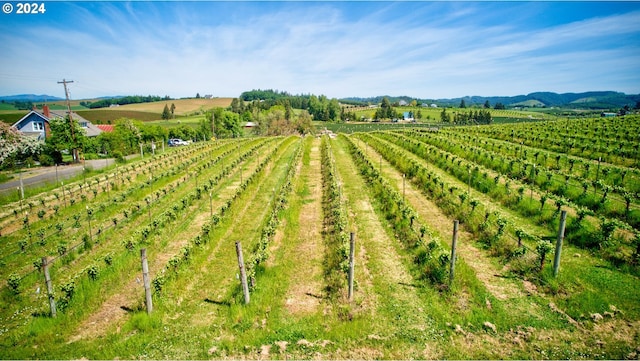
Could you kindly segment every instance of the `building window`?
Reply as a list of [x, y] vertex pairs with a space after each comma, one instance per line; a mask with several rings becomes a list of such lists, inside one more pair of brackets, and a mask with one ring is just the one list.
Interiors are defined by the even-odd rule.
[[87, 122], [79, 122], [80, 126], [83, 128], [87, 128], [88, 124]]
[[44, 130], [44, 124], [41, 122], [34, 122], [32, 123], [33, 127], [33, 130], [36, 131], [40, 131]]

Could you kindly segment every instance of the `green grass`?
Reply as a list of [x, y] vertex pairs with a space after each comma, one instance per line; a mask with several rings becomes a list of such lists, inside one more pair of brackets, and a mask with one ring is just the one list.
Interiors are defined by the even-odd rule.
[[[139, 252], [125, 252], [121, 241], [150, 224], [146, 208], [99, 235], [91, 250], [83, 251], [52, 271], [57, 294], [62, 283], [95, 262], [102, 264], [97, 282], [83, 276], [76, 281], [76, 293], [69, 308], [55, 319], [44, 316], [47, 305], [43, 295], [31, 306], [39, 273], [26, 280], [19, 296], [11, 294], [7, 287], [0, 289], [0, 324], [12, 326], [10, 332], [0, 331], [0, 358], [41, 359], [169, 358], [174, 359], [289, 359], [433, 359], [626, 358], [638, 345], [637, 323], [640, 316], [638, 277], [623, 273], [598, 258], [599, 254], [565, 245], [559, 278], [552, 278], [549, 263], [542, 273], [529, 277], [537, 286], [536, 292], [526, 293], [522, 280], [505, 271], [503, 259], [492, 258], [476, 235], [464, 242], [486, 258], [484, 278], [476, 272], [475, 258], [460, 257], [456, 266], [456, 279], [450, 290], [436, 288], [422, 277], [423, 270], [414, 261], [417, 252], [404, 244], [384, 214], [382, 206], [350, 154], [347, 136], [329, 141], [350, 227], [356, 234], [356, 294], [350, 303], [341, 293], [334, 297], [326, 297], [323, 264], [327, 258], [322, 215], [312, 220], [304, 217], [308, 205], [322, 206], [315, 180], [320, 176], [320, 139], [313, 137], [233, 140], [173, 149], [181, 160], [171, 167], [156, 158], [134, 163], [137, 168], [180, 169], [153, 183], [155, 191], [171, 184], [173, 189], [152, 205], [152, 219], [195, 191], [194, 173], [198, 171], [201, 183], [221, 172], [225, 163], [206, 163], [226, 151], [226, 165], [257, 144], [263, 145], [223, 177], [211, 191], [216, 210], [233, 196], [233, 203], [209, 234], [208, 243], [194, 248], [193, 253], [167, 281], [160, 296], [154, 295], [154, 313], [145, 314], [142, 285], [124, 288], [140, 276]], [[259, 238], [297, 146], [302, 146], [301, 161], [285, 208], [279, 211], [276, 237], [269, 244], [267, 261], [261, 263], [249, 306], [242, 303], [234, 241], [242, 241], [246, 261]], [[144, 245], [149, 250], [151, 272], [157, 276], [183, 243], [192, 239], [210, 215], [208, 195], [191, 199], [189, 207], [175, 220], [154, 231]], [[92, 204], [108, 203], [99, 221], [108, 223], [111, 217], [144, 201], [150, 193], [149, 187], [136, 188], [149, 178], [145, 172], [109, 194], [99, 193]], [[123, 314], [117, 322], [106, 322], [100, 336], [73, 339], [90, 318], [113, 296], [112, 315]], [[421, 185], [409, 183], [414, 191], [406, 201], [419, 212], [419, 222], [430, 224], [428, 207], [417, 208], [428, 196], [415, 190]], [[291, 311], [290, 290], [299, 284], [303, 300], [318, 302], [309, 312]], [[402, 172], [385, 160], [382, 175], [396, 193], [400, 193]], [[242, 176], [246, 177], [274, 150], [274, 156], [240, 195], [234, 196]], [[364, 150], [376, 166], [381, 160], [375, 149], [364, 144], [374, 138], [363, 134], [352, 144]], [[35, 259], [53, 247], [59, 238], [52, 238], [47, 247], [23, 254], [7, 248], [15, 259]], [[608, 311], [611, 304], [623, 312], [598, 324], [591, 321], [591, 313]], [[67, 218], [84, 211], [85, 202], [61, 209], [58, 217]], [[26, 229], [3, 239], [5, 247], [16, 247]], [[548, 306], [552, 302], [581, 324], [578, 328]], [[81, 218], [82, 228], [65, 230], [70, 241], [86, 230], [86, 218]], [[109, 198], [136, 186], [124, 203], [112, 202]], [[537, 231], [536, 220], [520, 216], [512, 220]], [[518, 292], [501, 295], [492, 287], [509, 284]], [[433, 234], [445, 250], [449, 246], [450, 234]], [[102, 259], [106, 252], [114, 253], [113, 264], [106, 268]], [[309, 266], [320, 265], [317, 274], [306, 279]], [[354, 125], [340, 132], [365, 130], [367, 125]], [[46, 219], [33, 223], [36, 230], [51, 223]], [[182, 124], [197, 124], [198, 117], [187, 117]], [[498, 328], [495, 333], [482, 325], [489, 321]], [[288, 342], [286, 352], [280, 352], [277, 342]], [[9, 312], [17, 304], [32, 307]], [[396, 148], [390, 143], [379, 141], [383, 148]], [[310, 242], [312, 226], [319, 234]], [[502, 207], [487, 199], [495, 211]], [[533, 209], [539, 203], [523, 201]], [[201, 152], [186, 152], [203, 145]], [[269, 356], [259, 353], [270, 346]], [[404, 152], [406, 159], [418, 157]]]
[[84, 118], [97, 124], [113, 124], [117, 119], [126, 118], [143, 121], [153, 121], [161, 118], [161, 114], [149, 112], [130, 110], [120, 110], [109, 108], [99, 108], [101, 109], [83, 110], [78, 110], [77, 113]]
[[438, 127], [438, 125], [429, 123], [393, 123], [389, 122], [373, 123], [341, 123], [321, 122], [317, 121], [313, 123], [317, 131], [321, 131], [325, 129], [329, 130], [335, 133], [343, 133], [350, 134], [356, 132], [366, 132], [383, 130], [402, 129], [406, 129], [414, 127]]
[[8, 110], [15, 111], [18, 109], [12, 104], [10, 104], [2, 102], [1, 104], [0, 102], [0, 111], [6, 111]]
[[1, 112], [0, 113], [0, 121], [4, 122], [10, 125], [12, 125], [15, 123], [27, 114], [27, 111], [11, 111], [3, 112], [5, 111]]
[[200, 121], [205, 119], [204, 115], [194, 115], [190, 116], [177, 116], [173, 119], [164, 120], [162, 119], [157, 119], [147, 122], [147, 124], [161, 125], [168, 128], [175, 127], [182, 125], [186, 125], [194, 127], [199, 125]]

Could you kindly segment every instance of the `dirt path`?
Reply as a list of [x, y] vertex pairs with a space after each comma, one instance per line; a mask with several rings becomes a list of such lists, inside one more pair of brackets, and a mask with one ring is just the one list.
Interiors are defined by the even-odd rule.
[[[458, 231], [457, 256], [472, 268], [478, 278], [492, 295], [498, 299], [503, 300], [522, 297], [524, 294], [519, 286], [513, 282], [504, 278], [498, 277], [500, 271], [482, 251], [473, 245], [474, 235], [464, 230], [464, 225]], [[453, 227], [453, 219], [444, 214], [436, 204], [429, 200], [409, 181], [404, 181], [404, 192], [407, 200], [411, 206], [418, 214], [421, 221], [440, 234], [441, 239], [450, 244]], [[391, 181], [401, 193], [403, 188], [403, 176], [389, 163], [382, 159], [382, 175]], [[379, 154], [369, 150], [369, 155], [374, 159], [380, 159]]]
[[[186, 217], [179, 224], [170, 226], [171, 232], [171, 238], [165, 246], [157, 245], [148, 251], [148, 260], [150, 268], [150, 278], [153, 279], [163, 268], [171, 257], [178, 253], [179, 249], [188, 243], [193, 236], [199, 233], [202, 227], [209, 217], [211, 204], [216, 208], [222, 205], [233, 193], [238, 186], [238, 182], [229, 181], [219, 184], [215, 192], [216, 196], [211, 202], [204, 195], [201, 200], [196, 201], [185, 213]], [[81, 323], [74, 335], [69, 341], [69, 343], [88, 338], [94, 338], [106, 335], [110, 329], [116, 326], [119, 333], [119, 328], [128, 312], [145, 307], [142, 300], [143, 294], [143, 287], [140, 274], [136, 272], [135, 276], [130, 276], [121, 282], [123, 286], [115, 293], [105, 300], [98, 310]], [[239, 176], [239, 172], [236, 168], [235, 176]], [[248, 166], [253, 168], [255, 164]], [[154, 237], [162, 238], [162, 235]]]
[[306, 261], [302, 262], [295, 262], [296, 268], [291, 274], [290, 286], [286, 293], [285, 300], [285, 307], [292, 315], [301, 315], [313, 313], [319, 308], [322, 292], [322, 282], [323, 278], [322, 265], [324, 250], [322, 239], [322, 188], [320, 150], [320, 142], [319, 138], [313, 138], [309, 154], [309, 164], [301, 167], [300, 180], [304, 183], [301, 198], [303, 205], [300, 212], [299, 223], [298, 243], [294, 251], [298, 258]]
[[[245, 262], [248, 258], [254, 243], [259, 236], [262, 221], [271, 209], [268, 205], [273, 194], [274, 184], [269, 182], [277, 178], [272, 174], [286, 169], [286, 165], [281, 164], [275, 165], [282, 160], [283, 153], [290, 151], [295, 144], [284, 145], [278, 142], [279, 149], [267, 166], [263, 169], [262, 181], [254, 182], [241, 194], [239, 202], [243, 207], [239, 209], [235, 209], [238, 205], [232, 206], [232, 213], [225, 215], [225, 219], [233, 218], [232, 224], [227, 226], [224, 220], [218, 227], [226, 227], [223, 234], [215, 237], [219, 238], [211, 244], [206, 258], [197, 266], [199, 270], [198, 275], [182, 285], [186, 288], [194, 290], [196, 300], [206, 300], [210, 303], [220, 303], [225, 305], [228, 301], [230, 284], [236, 281], [237, 265], [236, 254], [234, 245], [235, 241], [241, 241]], [[210, 287], [199, 287], [201, 283], [216, 284], [213, 292]], [[197, 323], [201, 321], [195, 318], [203, 316], [196, 314], [192, 322]], [[255, 164], [250, 165], [252, 170], [259, 164], [256, 158]]]
[[[339, 140], [332, 143], [334, 149], [337, 169], [341, 179], [350, 181], [343, 183], [343, 191], [353, 215], [359, 247], [362, 256], [367, 257], [357, 264], [367, 268], [370, 279], [365, 279], [363, 290], [358, 291], [371, 298], [363, 303], [373, 305], [376, 309], [385, 308], [385, 313], [377, 312], [372, 317], [385, 317], [390, 308], [395, 315], [395, 320], [390, 322], [403, 322], [402, 328], [409, 330], [422, 332], [429, 331], [432, 326], [422, 307], [423, 303], [413, 285], [414, 281], [397, 249], [398, 245], [396, 240], [390, 238], [385, 230], [372, 205], [372, 201], [368, 196], [364, 182], [346, 149], [346, 145]], [[437, 355], [429, 354], [426, 358], [437, 358]], [[379, 330], [380, 334], [389, 330]], [[370, 335], [373, 340], [377, 335]]]
[[[119, 328], [124, 321], [124, 317], [131, 310], [143, 309], [144, 305], [143, 301], [144, 293], [141, 272], [133, 272], [134, 276], [130, 276], [124, 283], [124, 287], [120, 288], [101, 305], [98, 311], [94, 313], [81, 323], [74, 335], [69, 341], [69, 343], [86, 338], [94, 338], [106, 335], [107, 331], [115, 325]], [[185, 228], [172, 234], [172, 241], [168, 242], [167, 246], [161, 249], [156, 246], [149, 250], [148, 257], [150, 268], [149, 276], [152, 280], [163, 268], [171, 257], [176, 254], [180, 248], [187, 244], [190, 238], [199, 232], [202, 226], [206, 221], [209, 215], [202, 204], [198, 206], [192, 206], [185, 214], [190, 215], [180, 223], [182, 224], [171, 228], [175, 230], [180, 229], [182, 225], [188, 224]]]

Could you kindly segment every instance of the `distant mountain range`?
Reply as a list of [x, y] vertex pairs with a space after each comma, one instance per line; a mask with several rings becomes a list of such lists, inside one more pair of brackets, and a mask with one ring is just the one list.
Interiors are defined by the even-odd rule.
[[29, 101], [34, 102], [57, 101], [64, 100], [64, 98], [55, 97], [55, 96], [46, 95], [24, 94], [19, 94], [21, 95], [0, 96], [0, 101], [11, 102], [17, 102], [15, 101], [22, 102]]
[[[440, 106], [458, 106], [464, 98], [466, 106], [479, 105], [483, 105], [488, 100], [491, 106], [500, 103], [508, 107], [553, 107], [591, 109], [618, 109], [625, 106], [634, 107], [640, 100], [640, 94], [628, 95], [624, 93], [611, 91], [590, 91], [592, 92], [574, 93], [534, 92], [527, 95], [507, 96], [467, 96], [458, 98], [442, 99], [419, 99], [407, 96], [386, 96], [393, 103], [403, 100], [408, 103], [415, 99], [420, 103], [425, 103], [429, 104], [434, 103]], [[377, 96], [378, 97], [362, 98], [355, 97], [340, 99], [349, 102], [356, 102], [376, 104], [381, 102], [385, 96]]]
[[[343, 98], [339, 100], [349, 103], [378, 104], [386, 97], [393, 103], [403, 100], [409, 104], [412, 100], [417, 100], [419, 104], [425, 103], [430, 104], [434, 103], [440, 106], [458, 106], [464, 99], [466, 106], [484, 105], [488, 100], [491, 106], [500, 103], [507, 107], [553, 107], [577, 109], [618, 109], [625, 106], [636, 107], [640, 101], [640, 94], [633, 94], [629, 95], [621, 92], [609, 91], [589, 91], [591, 92], [573, 93], [535, 92], [527, 95], [507, 96], [468, 96], [456, 98], [430, 99], [421, 99], [409, 96], [379, 96], [366, 98], [354, 97]], [[0, 96], [0, 101], [9, 102], [31, 102], [38, 103], [48, 101], [59, 101], [65, 99], [49, 95], [19, 94], [21, 95]], [[103, 97], [98, 99], [119, 97]]]

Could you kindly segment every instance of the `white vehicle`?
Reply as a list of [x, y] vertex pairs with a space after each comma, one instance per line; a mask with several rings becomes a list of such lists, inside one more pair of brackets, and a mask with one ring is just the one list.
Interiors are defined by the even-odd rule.
[[174, 146], [189, 145], [190, 143], [181, 139], [177, 138], [172, 138], [174, 139], [169, 139], [168, 144], [170, 146]]

